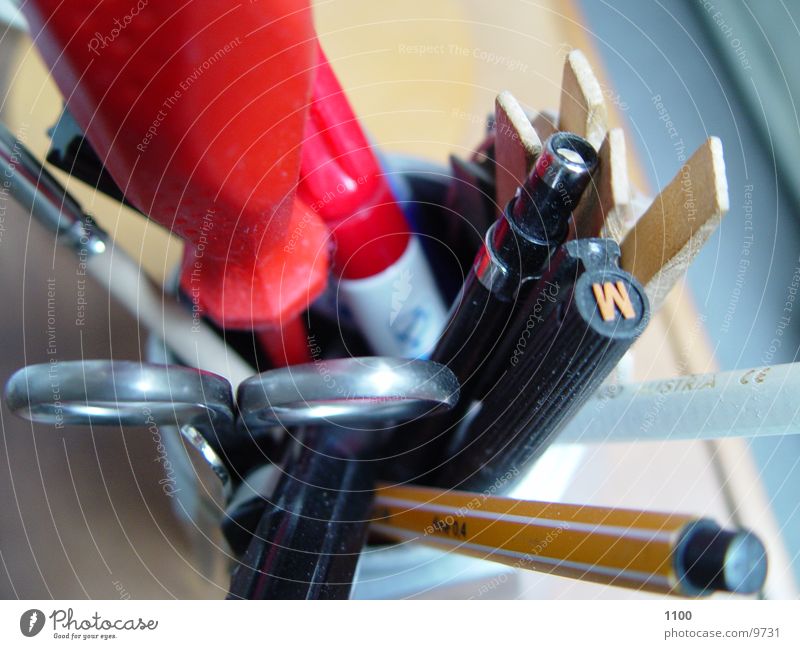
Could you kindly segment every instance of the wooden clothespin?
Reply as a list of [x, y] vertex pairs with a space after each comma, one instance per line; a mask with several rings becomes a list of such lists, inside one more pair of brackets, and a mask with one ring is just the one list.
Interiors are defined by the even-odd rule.
[[531, 122], [541, 141], [543, 142], [554, 133], [558, 130], [558, 118], [552, 111], [542, 110], [532, 116]]
[[629, 184], [624, 133], [622, 129], [616, 128], [608, 131], [599, 151], [599, 160], [597, 169], [573, 215], [573, 228], [575, 238], [608, 237], [620, 242], [631, 225], [631, 189]]
[[566, 58], [563, 73], [558, 129], [573, 132], [587, 139], [595, 148], [599, 148], [605, 138], [607, 130], [607, 112], [601, 86], [586, 57], [581, 51], [576, 49], [569, 52]]
[[719, 224], [729, 208], [729, 201], [722, 146], [719, 138], [711, 137], [697, 150], [669, 184], [661, 192], [627, 235], [621, 245], [621, 267], [636, 277], [644, 286], [653, 311], [658, 308]]
[[509, 200], [513, 197], [518, 187], [522, 185], [542, 149], [542, 143], [530, 119], [514, 96], [509, 91], [504, 91], [496, 98], [495, 111], [495, 145], [496, 201], [500, 210], [504, 209]]

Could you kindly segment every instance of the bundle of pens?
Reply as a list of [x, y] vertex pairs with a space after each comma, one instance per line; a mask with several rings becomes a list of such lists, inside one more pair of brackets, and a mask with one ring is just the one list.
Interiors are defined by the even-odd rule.
[[[245, 5], [226, 13], [222, 3], [196, 2], [182, 19], [167, 8], [149, 8], [174, 30], [141, 18], [127, 27], [128, 40], [97, 57], [74, 36], [119, 11], [117, 0], [66, 9], [57, 0], [34, 0], [26, 5], [29, 18], [47, 45], [40, 48], [69, 104], [52, 133], [49, 161], [141, 211], [187, 241], [177, 303], [143, 280], [134, 261], [105, 252], [111, 242], [20, 143], [5, 132], [1, 148], [16, 196], [70, 245], [152, 333], [176, 364], [60, 363], [60, 415], [75, 424], [174, 425], [208, 461], [228, 491], [222, 526], [236, 558], [230, 591], [231, 598], [347, 598], [360, 554], [368, 538], [418, 541], [460, 553], [569, 577], [665, 593], [696, 595], [722, 590], [751, 594], [762, 586], [767, 568], [763, 546], [753, 534], [694, 517], [515, 500], [500, 496], [537, 458], [617, 365], [728, 207], [720, 142], [711, 137], [639, 219], [628, 183], [622, 130], [607, 130], [602, 90], [581, 52], [567, 57], [559, 116], [528, 115], [509, 92], [500, 94], [487, 136], [470, 160], [451, 159], [451, 174], [403, 170], [391, 184], [314, 36], [308, 5], [295, 0]], [[28, 366], [10, 379], [5, 399], [13, 410], [36, 421], [55, 421], [48, 366]], [[446, 246], [454, 262], [431, 269], [432, 246]], [[206, 103], [180, 99], [195, 83], [203, 86]], [[686, 195], [685, 178], [695, 178], [691, 200]]]

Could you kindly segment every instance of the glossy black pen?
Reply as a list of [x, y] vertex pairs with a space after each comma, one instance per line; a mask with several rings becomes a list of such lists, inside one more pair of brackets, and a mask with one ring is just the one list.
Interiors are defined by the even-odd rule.
[[395, 460], [385, 468], [384, 477], [395, 480], [427, 482], [441, 461], [443, 452], [457, 426], [473, 399], [479, 396], [484, 384], [484, 366], [496, 353], [497, 347], [505, 336], [516, 306], [522, 302], [536, 280], [549, 265], [551, 253], [567, 238], [572, 211], [589, 182], [597, 163], [597, 153], [588, 141], [572, 133], [558, 132], [547, 139], [534, 167], [523, 185], [507, 206], [502, 217], [490, 226], [481, 249], [451, 309], [447, 325], [432, 354], [432, 359], [447, 366], [459, 380], [461, 394], [458, 406], [446, 417], [440, 417], [404, 430], [391, 449]]
[[649, 304], [641, 284], [618, 266], [619, 246], [610, 239], [569, 240], [554, 256], [551, 270], [537, 282], [485, 373], [492, 381], [476, 415], [451, 438], [442, 467], [433, 481], [439, 486], [478, 491], [495, 484], [511, 470], [517, 476], [544, 451], [553, 438], [610, 373], [630, 346], [644, 330], [649, 320]]
[[450, 312], [448, 323], [433, 352], [432, 359], [447, 365], [459, 379], [462, 401], [468, 400], [472, 394], [470, 387], [485, 358], [492, 352], [491, 343], [504, 329], [515, 306], [547, 265], [551, 252], [567, 238], [571, 213], [589, 182], [597, 161], [596, 151], [586, 140], [572, 133], [558, 132], [547, 140], [533, 170], [505, 210], [503, 216], [490, 226], [481, 249]]

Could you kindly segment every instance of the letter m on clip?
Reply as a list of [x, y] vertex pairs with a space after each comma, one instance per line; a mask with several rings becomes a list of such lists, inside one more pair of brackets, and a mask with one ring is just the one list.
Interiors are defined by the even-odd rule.
[[622, 281], [617, 281], [615, 285], [610, 282], [592, 284], [593, 293], [601, 316], [604, 321], [611, 321], [615, 319], [615, 308], [618, 309], [622, 316], [626, 319], [633, 319], [636, 315], [630, 297], [624, 284]]

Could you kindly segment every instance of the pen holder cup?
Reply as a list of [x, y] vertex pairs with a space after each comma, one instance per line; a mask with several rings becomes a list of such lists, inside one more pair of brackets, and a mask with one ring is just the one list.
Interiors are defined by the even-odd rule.
[[[480, 186], [479, 179], [458, 178], [458, 171], [403, 156], [391, 156], [382, 160], [396, 195], [433, 268], [438, 287], [448, 304], [454, 299], [482, 243], [483, 233], [495, 214], [492, 188]], [[361, 556], [352, 594], [354, 598], [392, 598], [457, 588], [460, 596], [468, 595], [491, 582], [498, 594], [505, 588], [513, 588], [515, 571], [502, 565], [444, 552], [411, 543], [367, 545]], [[229, 552], [224, 542], [214, 547], [207, 539], [220, 539], [220, 527], [225, 519], [225, 503], [206, 467], [197, 467], [188, 456], [179, 430], [163, 431], [170, 456], [176, 458], [176, 477], [184, 499], [175, 503], [177, 512], [196, 541], [194, 558], [203, 574], [225, 574], [232, 567], [232, 556], [243, 551]], [[308, 313], [307, 323], [316, 349], [322, 349], [320, 359], [368, 355], [369, 350], [361, 337], [336, 310], [335, 295], [322, 295]], [[253, 358], [254, 340], [249, 332], [226, 332], [226, 340], [257, 368], [268, 367], [265, 357]], [[277, 481], [280, 470], [266, 466], [247, 478], [248, 488], [265, 495]], [[162, 341], [154, 338], [148, 346], [149, 360], [160, 363], [177, 362]], [[464, 185], [472, 198], [453, 194], [453, 185]], [[224, 588], [228, 575], [215, 582]], [[177, 277], [169, 288], [178, 291]], [[191, 308], [190, 300], [183, 298], [187, 308]]]
[[[446, 208], [451, 175], [448, 169], [412, 158], [390, 155], [383, 163], [395, 193], [428, 259], [435, 262], [434, 273], [440, 290], [448, 303], [454, 298], [481, 241], [477, 232], [470, 238], [454, 210]], [[176, 427], [161, 426], [160, 432], [169, 466], [164, 478], [172, 484], [170, 498], [174, 514], [191, 540], [192, 564], [198, 572], [222, 587], [226, 587], [235, 554], [230, 548], [220, 532], [226, 517], [226, 506], [234, 508], [238, 501], [236, 493], [233, 503], [227, 501], [218, 481], [203, 458], [199, 458]], [[361, 560], [359, 574], [369, 575], [366, 589], [357, 584], [354, 593], [379, 597], [394, 590], [435, 584], [435, 580], [423, 579], [426, 548], [387, 547], [367, 548]], [[315, 349], [323, 349], [322, 358], [369, 355], [369, 350], [358, 332], [337, 316], [335, 300], [323, 295], [309, 312], [308, 319]], [[269, 369], [269, 361], [264, 355], [255, 356], [256, 342], [250, 332], [225, 331], [226, 341], [259, 370]], [[181, 363], [159, 337], [151, 336], [145, 349], [148, 362], [164, 364]], [[277, 472], [266, 467], [249, 475], [247, 479], [248, 488], [262, 493], [277, 481]], [[177, 269], [166, 287], [166, 291], [177, 295], [187, 309], [192, 309], [191, 300], [180, 293]], [[401, 562], [416, 576], [410, 578], [392, 577]], [[382, 583], [387, 579], [392, 580], [389, 588]]]

